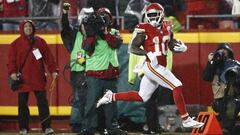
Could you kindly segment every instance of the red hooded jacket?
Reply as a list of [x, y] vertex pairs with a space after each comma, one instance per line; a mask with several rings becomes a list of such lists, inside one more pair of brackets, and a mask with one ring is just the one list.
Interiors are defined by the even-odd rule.
[[[34, 43], [29, 53], [24, 66], [21, 71], [22, 76], [24, 83], [17, 92], [27, 92], [32, 91], [45, 90], [46, 83], [46, 79], [45, 72], [44, 64], [46, 64], [48, 69], [50, 73], [56, 72], [57, 71], [57, 67], [53, 56], [48, 46], [45, 41], [45, 40], [40, 37], [36, 36], [34, 36], [35, 31], [35, 27], [31, 21], [26, 21], [21, 23], [20, 24], [20, 33], [21, 35], [16, 40], [12, 42], [9, 50], [8, 59], [8, 71], [9, 75], [10, 75], [17, 72], [19, 68], [24, 62], [24, 60], [31, 45], [32, 38], [33, 40], [34, 38]], [[30, 22], [32, 24], [33, 30], [32, 34], [30, 36], [26, 36], [24, 33], [24, 26], [26, 22]], [[43, 57], [38, 60], [36, 59], [33, 53], [34, 49], [39, 49], [40, 52], [42, 56]]]

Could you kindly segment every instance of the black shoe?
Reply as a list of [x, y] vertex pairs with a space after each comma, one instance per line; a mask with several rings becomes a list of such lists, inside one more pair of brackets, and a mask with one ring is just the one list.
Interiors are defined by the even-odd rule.
[[71, 124], [73, 134], [74, 133], [79, 133], [83, 130], [81, 130], [81, 127], [82, 129], [81, 124]]
[[153, 131], [144, 131], [142, 135], [161, 135], [161, 133], [157, 133]]
[[85, 129], [84, 129], [80, 131], [81, 132], [76, 135], [94, 135], [96, 133], [93, 131], [89, 131]]
[[154, 135], [161, 135], [162, 132], [164, 132], [164, 129], [159, 126], [161, 125], [156, 126], [156, 125], [152, 127], [148, 127], [148, 125], [144, 125], [143, 130], [143, 135], [149, 135], [147, 134]]
[[107, 132], [105, 132], [105, 135], [127, 135], [127, 132], [123, 130], [119, 129], [113, 129], [111, 130], [107, 130]]
[[158, 131], [145, 130], [147, 131], [143, 131], [143, 135], [161, 135], [161, 131], [157, 132]]

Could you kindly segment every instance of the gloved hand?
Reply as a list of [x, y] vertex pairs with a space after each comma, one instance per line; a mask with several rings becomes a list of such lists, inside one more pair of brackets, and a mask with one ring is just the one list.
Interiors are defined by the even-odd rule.
[[156, 56], [155, 53], [154, 53], [150, 51], [151, 52], [149, 52], [146, 54], [149, 59], [151, 62], [152, 66], [154, 66], [154, 67], [158, 65], [158, 61]]
[[173, 50], [174, 49], [175, 52], [183, 52], [187, 51], [187, 47], [181, 40], [177, 39], [176, 40]]
[[64, 4], [63, 2], [63, 13], [67, 13], [67, 12], [70, 8], [71, 7], [70, 3], [65, 2]]

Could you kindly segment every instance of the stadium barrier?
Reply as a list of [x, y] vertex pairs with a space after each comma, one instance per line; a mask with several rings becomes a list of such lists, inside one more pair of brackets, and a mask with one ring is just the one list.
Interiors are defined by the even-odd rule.
[[[183, 92], [187, 104], [205, 105], [208, 106], [210, 105], [213, 97], [212, 96], [211, 86], [208, 82], [204, 82], [201, 78], [203, 70], [207, 62], [207, 55], [214, 50], [220, 42], [227, 42], [231, 43], [235, 54], [236, 59], [240, 59], [240, 49], [240, 32], [185, 32], [175, 34], [175, 37], [185, 42], [188, 47], [188, 52], [181, 54], [175, 54], [173, 62], [173, 71], [179, 79], [183, 82], [184, 86]], [[60, 70], [60, 75], [58, 79], [56, 90], [53, 92], [53, 96], [52, 103], [50, 107], [51, 114], [55, 116], [66, 116], [70, 115], [70, 104], [69, 100], [71, 96], [71, 88], [69, 84], [64, 80], [62, 75], [63, 67], [69, 60], [69, 55], [65, 48], [63, 47], [61, 38], [58, 32], [57, 34], [37, 34], [44, 38], [50, 46], [50, 48], [54, 55], [57, 60]], [[0, 67], [1, 71], [0, 76], [0, 92], [1, 90], [0, 99], [0, 116], [17, 116], [17, 94], [11, 91], [8, 86], [7, 81], [7, 65], [8, 49], [11, 42], [18, 37], [18, 34], [6, 34], [2, 33], [0, 36], [0, 60], [1, 62]], [[128, 64], [127, 45], [131, 39], [131, 33], [122, 33], [124, 44], [119, 50], [119, 62], [120, 60], [121, 73], [118, 85], [118, 89], [126, 91], [133, 87], [127, 83], [127, 70]], [[33, 98], [33, 95], [30, 95], [29, 103], [30, 105], [30, 111], [31, 115], [38, 115], [35, 98]], [[133, 103], [128, 108], [129, 104], [123, 103], [117, 104], [122, 108], [127, 108], [125, 109], [121, 109], [119, 113], [123, 114], [133, 113], [130, 111], [132, 106], [137, 105]], [[48, 76], [48, 82], [51, 82], [50, 78]], [[66, 73], [67, 77], [70, 74]], [[143, 113], [138, 113], [141, 115]]]

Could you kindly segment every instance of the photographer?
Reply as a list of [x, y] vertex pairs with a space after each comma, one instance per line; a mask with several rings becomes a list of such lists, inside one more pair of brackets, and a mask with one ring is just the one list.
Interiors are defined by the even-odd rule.
[[78, 17], [78, 24], [77, 24], [73, 27], [71, 26], [69, 22], [68, 15], [71, 5], [68, 3], [63, 3], [63, 12], [61, 22], [62, 26], [61, 37], [64, 44], [63, 44], [67, 51], [69, 52], [70, 56], [70, 84], [72, 88], [72, 95], [73, 95], [71, 112], [70, 121], [70, 126], [72, 127], [72, 131], [73, 133], [77, 133], [81, 132], [84, 109], [85, 99], [87, 87], [87, 84], [85, 78], [85, 51], [82, 49], [83, 33], [81, 29], [82, 23], [84, 18], [86, 18], [89, 14], [94, 12], [92, 8], [83, 8], [80, 13]]
[[235, 126], [235, 124], [238, 118], [238, 114], [240, 110], [240, 64], [238, 61], [231, 59], [227, 59], [225, 62], [223, 72], [220, 77], [220, 78], [226, 85], [225, 91], [224, 94], [222, 107], [221, 111], [222, 115], [221, 123], [223, 130], [225, 133], [226, 134], [235, 134], [240, 132], [238, 131], [237, 131], [239, 127]]
[[[87, 52], [86, 61], [86, 79], [88, 86], [85, 109], [85, 119], [84, 126], [86, 129], [87, 134], [91, 135], [95, 133], [97, 126], [99, 126], [97, 122], [99, 118], [97, 114], [98, 110], [96, 108], [96, 104], [98, 99], [103, 96], [106, 89], [110, 89], [117, 90], [117, 79], [119, 75], [119, 67], [117, 55], [117, 50], [120, 46], [122, 44], [122, 40], [118, 31], [112, 28], [112, 16], [110, 11], [106, 8], [100, 8], [94, 13], [90, 15], [87, 19], [83, 21], [84, 26], [86, 35], [85, 34], [86, 38], [83, 43], [83, 49]], [[125, 135], [126, 133], [119, 128], [117, 121], [117, 108], [116, 103], [112, 103], [99, 109], [104, 109], [105, 120], [106, 134], [111, 135]]]
[[[230, 132], [232, 130], [233, 125], [235, 122], [236, 118], [234, 114], [231, 114], [231, 119], [228, 119], [227, 117], [228, 112], [231, 111], [229, 107], [226, 106], [230, 103], [231, 103], [237, 94], [233, 91], [238, 87], [235, 87], [225, 79], [225, 74], [229, 75], [230, 72], [227, 72], [227, 68], [228, 70], [237, 65], [236, 63], [237, 63], [234, 59], [234, 55], [229, 43], [220, 43], [218, 47], [214, 53], [210, 53], [208, 56], [208, 61], [207, 65], [204, 70], [203, 76], [203, 80], [212, 82], [212, 88], [214, 99], [212, 105], [213, 110], [218, 113], [218, 119], [221, 123], [222, 129], [226, 129], [226, 133], [229, 129]], [[237, 111], [235, 107], [233, 111]], [[229, 125], [231, 125], [232, 126], [230, 129]], [[229, 80], [229, 76], [228, 78], [227, 80]], [[228, 124], [231, 123], [233, 124]]]
[[[214, 99], [213, 103], [213, 107], [214, 111], [219, 112], [219, 105], [221, 104], [224, 94], [224, 90], [226, 86], [220, 79], [220, 76], [223, 71], [224, 65], [224, 63], [228, 58], [233, 59], [234, 59], [234, 57], [232, 49], [230, 48], [230, 44], [226, 43], [220, 43], [218, 47], [214, 53], [210, 53], [208, 56], [208, 62], [204, 70], [203, 76], [203, 80], [208, 81], [212, 83], [212, 88]], [[221, 119], [221, 115], [220, 113], [218, 118]]]

